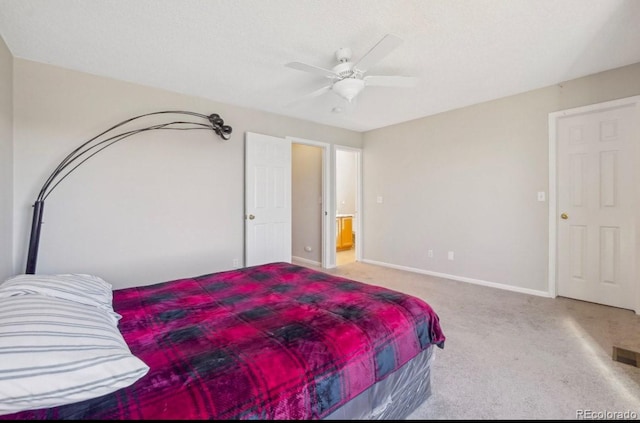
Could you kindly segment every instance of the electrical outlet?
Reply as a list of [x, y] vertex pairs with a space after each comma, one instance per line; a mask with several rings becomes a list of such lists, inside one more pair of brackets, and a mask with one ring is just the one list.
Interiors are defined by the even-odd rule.
[[434, 254], [433, 256], [433, 250], [429, 249], [427, 253], [427, 254], [429, 258], [433, 258]]
[[233, 259], [233, 264], [232, 264], [234, 268], [238, 268], [240, 267], [240, 263], [239, 259]]
[[450, 260], [454, 260], [454, 253], [453, 251], [449, 251], [448, 254], [448, 259]]

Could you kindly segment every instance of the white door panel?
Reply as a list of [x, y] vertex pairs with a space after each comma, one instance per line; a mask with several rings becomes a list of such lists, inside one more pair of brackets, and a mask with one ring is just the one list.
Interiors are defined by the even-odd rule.
[[609, 109], [560, 117], [557, 122], [558, 158], [558, 234], [557, 247], [558, 269], [558, 295], [629, 309], [635, 307], [635, 214], [635, 194], [634, 173], [635, 150], [633, 132], [634, 106], [627, 105]]
[[286, 139], [266, 135], [246, 132], [245, 140], [245, 266], [250, 266], [278, 261], [291, 262], [291, 141]]

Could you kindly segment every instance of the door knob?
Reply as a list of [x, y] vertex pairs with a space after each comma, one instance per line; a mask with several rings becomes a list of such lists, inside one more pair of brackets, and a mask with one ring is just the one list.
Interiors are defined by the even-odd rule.
[[568, 215], [566, 213], [562, 213], [560, 217], [565, 220], [568, 219]]
[[252, 214], [251, 214], [247, 217], [251, 220], [255, 219], [255, 216]]

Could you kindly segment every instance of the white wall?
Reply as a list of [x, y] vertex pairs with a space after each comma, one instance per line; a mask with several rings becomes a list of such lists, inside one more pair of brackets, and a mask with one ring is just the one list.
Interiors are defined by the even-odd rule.
[[[320, 264], [322, 260], [322, 159], [322, 149], [318, 147], [293, 143], [292, 148], [292, 256]], [[305, 247], [311, 247], [311, 251], [305, 251]]]
[[[364, 193], [364, 260], [446, 275], [477, 282], [491, 282], [520, 290], [546, 293], [548, 289], [548, 202], [537, 202], [537, 191], [548, 192], [549, 156], [548, 113], [555, 111], [640, 94], [640, 63], [549, 87], [364, 133], [363, 163]], [[454, 261], [447, 260], [448, 251], [454, 251]], [[383, 203], [376, 203], [376, 196], [383, 196]], [[428, 249], [433, 249], [434, 257], [428, 258]]]
[[14, 274], [12, 262], [13, 254], [12, 234], [13, 230], [13, 58], [4, 41], [0, 37], [0, 281]]
[[223, 141], [210, 132], [199, 131], [141, 134], [103, 151], [80, 168], [60, 185], [46, 201], [37, 271], [41, 273], [82, 272], [100, 275], [118, 287], [138, 285], [229, 269], [235, 260], [243, 257], [244, 233], [244, 133], [248, 131], [282, 137], [292, 136], [361, 148], [363, 135], [355, 132], [169, 92], [15, 58], [14, 76], [15, 230], [14, 247], [14, 271], [24, 272], [32, 205], [44, 180], [62, 158], [82, 142], [120, 121], [142, 113], [163, 110], [190, 110], [206, 114], [217, 113], [234, 129], [231, 140]]

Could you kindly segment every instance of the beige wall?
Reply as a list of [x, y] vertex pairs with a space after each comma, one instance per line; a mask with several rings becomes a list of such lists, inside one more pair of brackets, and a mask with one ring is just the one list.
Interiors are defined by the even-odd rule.
[[[5, 48], [0, 54], [1, 90], [11, 89], [10, 65], [13, 60], [13, 108], [0, 105], [1, 131], [11, 137], [13, 112], [13, 144], [2, 135], [2, 171], [10, 175], [1, 181], [2, 239], [10, 238], [13, 223], [13, 245], [0, 243], [1, 271], [8, 275], [24, 271], [32, 204], [45, 177], [65, 155], [83, 141], [119, 121], [151, 110], [181, 109], [220, 114], [235, 129], [231, 140], [225, 142], [207, 133], [195, 133], [140, 135], [102, 152], [65, 181], [46, 202], [38, 272], [87, 272], [101, 275], [118, 287], [149, 283], [232, 268], [233, 259], [243, 259], [244, 132], [249, 131], [283, 137], [290, 136], [334, 144], [363, 148], [364, 226], [365, 240], [363, 255], [366, 260], [541, 292], [547, 291], [548, 203], [535, 200], [537, 191], [548, 191], [548, 112], [640, 94], [640, 64], [362, 134], [259, 111], [251, 110], [19, 59], [12, 60]], [[447, 251], [455, 251], [455, 260], [447, 260]], [[5, 264], [14, 251], [13, 267]], [[13, 183], [8, 169], [14, 164]], [[429, 249], [434, 250], [434, 258], [426, 256]], [[383, 203], [376, 203], [376, 196], [383, 196]], [[10, 210], [13, 189], [13, 218]]]
[[[293, 143], [292, 148], [292, 256], [298, 258], [311, 261], [319, 265], [322, 260], [322, 171], [322, 149], [318, 147]], [[312, 251], [306, 251], [304, 247], [310, 247]]]
[[[537, 192], [549, 190], [548, 114], [555, 111], [640, 94], [640, 63], [541, 89], [364, 133], [363, 173], [364, 177], [364, 243], [363, 256], [365, 260], [447, 275], [473, 282], [501, 284], [519, 291], [548, 292], [548, 202], [537, 202]], [[448, 251], [454, 251], [454, 261], [447, 260]], [[383, 203], [376, 203], [376, 196], [383, 196]], [[428, 249], [433, 249], [433, 258], [428, 257]]]
[[244, 240], [243, 204], [244, 174], [244, 133], [248, 131], [282, 137], [291, 136], [334, 144], [362, 147], [362, 135], [355, 132], [206, 100], [15, 58], [14, 76], [15, 190], [15, 271], [24, 271], [32, 204], [44, 180], [62, 158], [82, 142], [120, 121], [142, 113], [163, 110], [190, 110], [206, 114], [217, 113], [233, 128], [232, 140], [222, 141], [210, 132], [198, 131], [142, 134], [109, 148], [93, 158], [62, 183], [46, 201], [37, 272], [41, 273], [64, 272], [82, 272], [100, 275], [118, 287], [145, 284], [229, 269], [236, 258], [242, 260]]
[[12, 262], [13, 256], [12, 234], [13, 230], [13, 188], [13, 58], [4, 41], [0, 38], [0, 281], [14, 274]]

